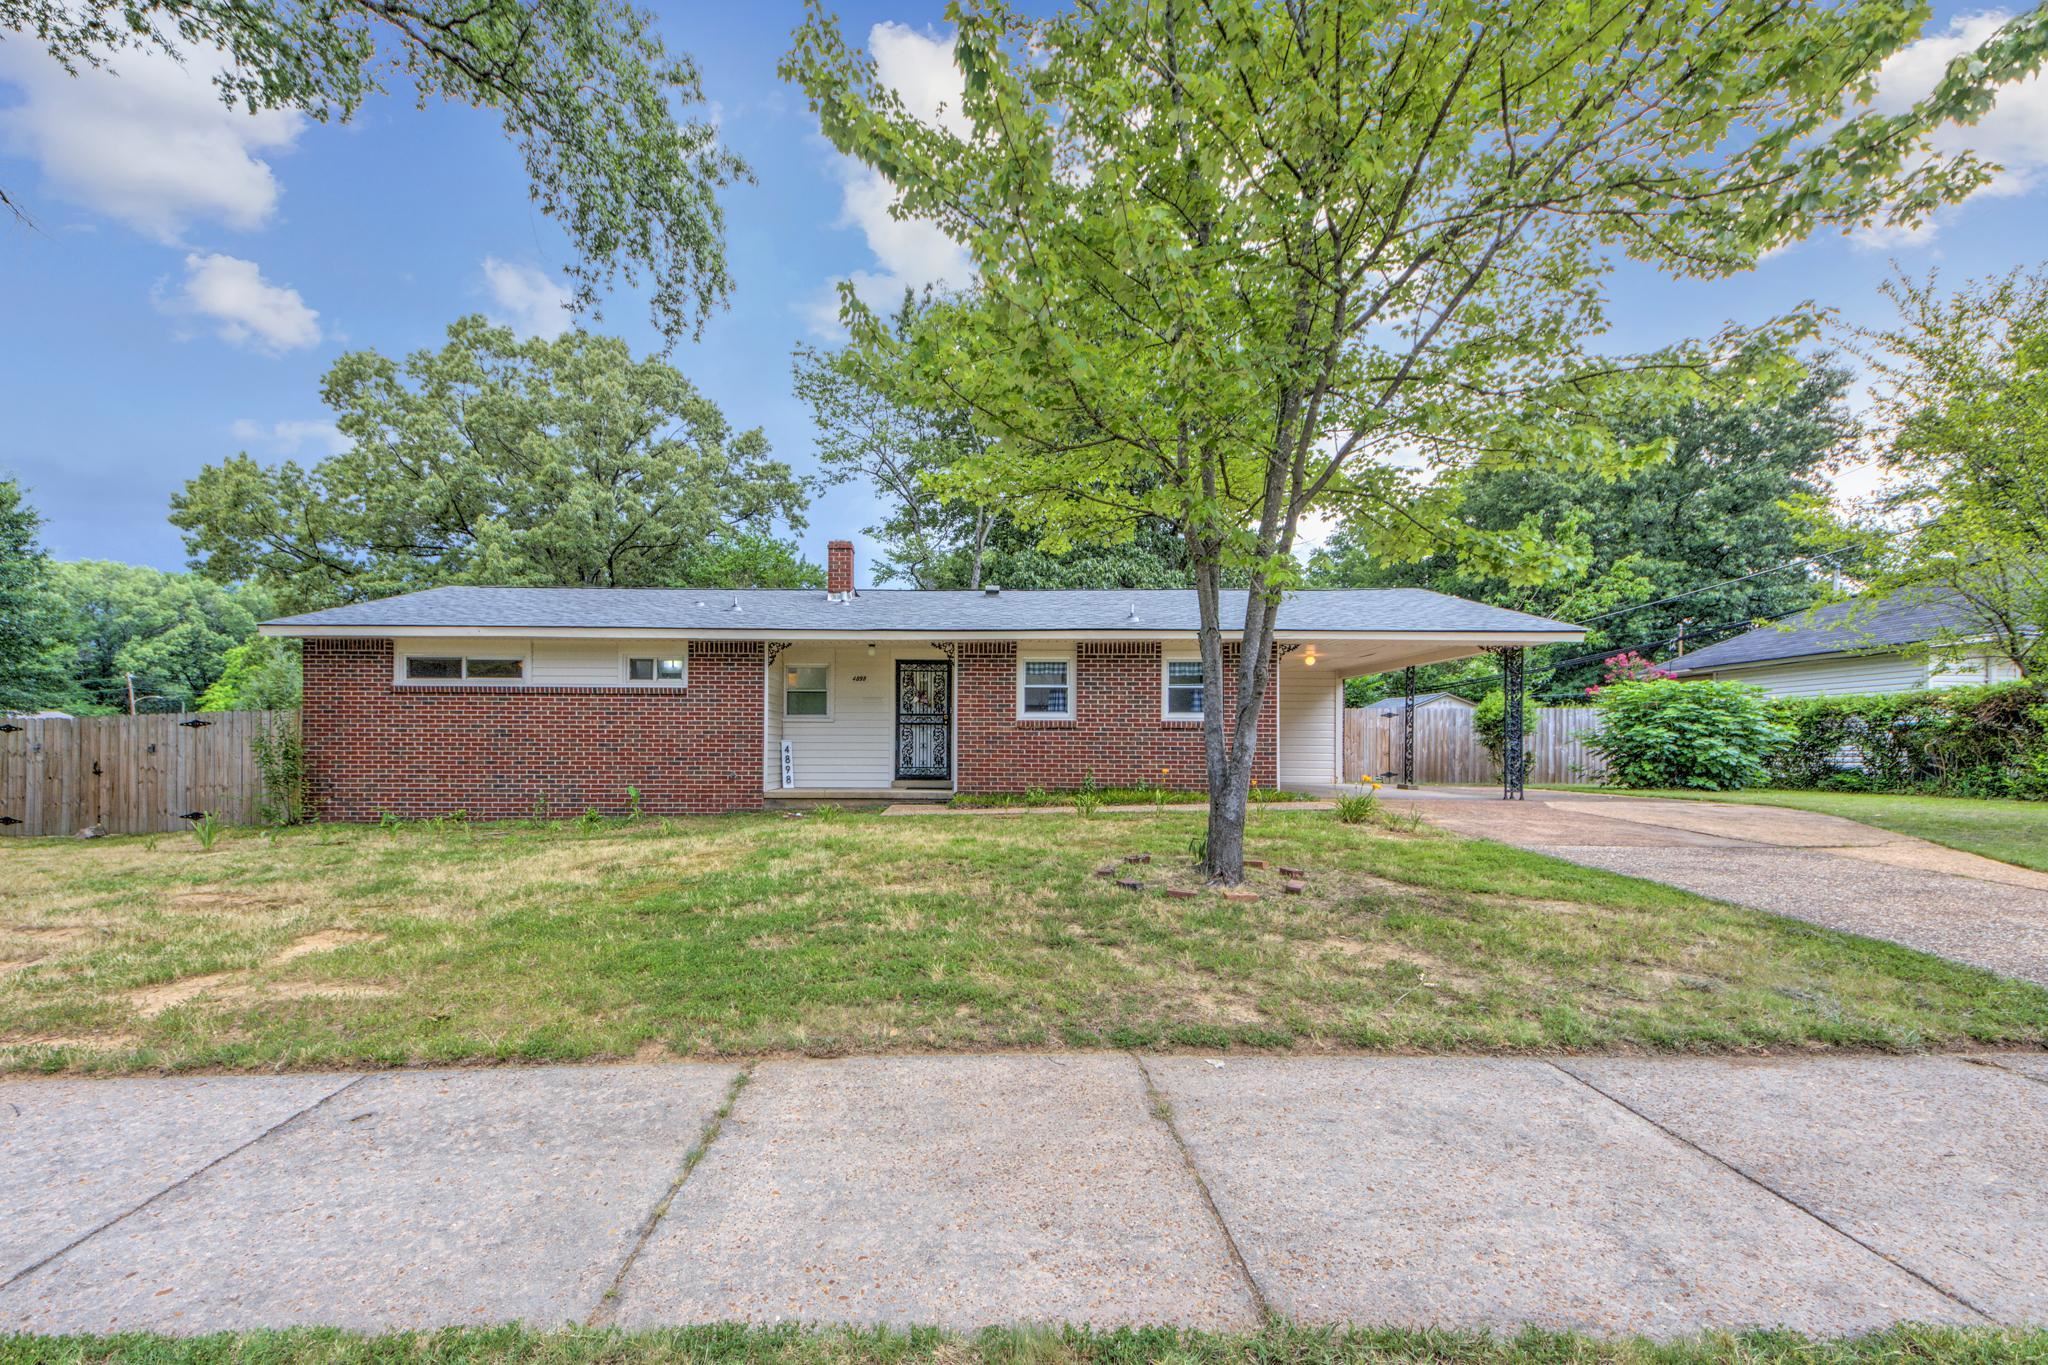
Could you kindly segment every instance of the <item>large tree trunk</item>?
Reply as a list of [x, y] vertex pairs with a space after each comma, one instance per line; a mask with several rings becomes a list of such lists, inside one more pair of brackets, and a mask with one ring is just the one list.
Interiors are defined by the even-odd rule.
[[1248, 596], [1238, 663], [1235, 705], [1225, 709], [1224, 664], [1220, 609], [1220, 568], [1213, 563], [1197, 567], [1196, 582], [1200, 613], [1199, 638], [1204, 677], [1204, 740], [1209, 795], [1206, 872], [1211, 883], [1231, 887], [1243, 881], [1244, 835], [1258, 741], [1258, 720], [1270, 681], [1275, 613], [1260, 590], [1254, 589]]

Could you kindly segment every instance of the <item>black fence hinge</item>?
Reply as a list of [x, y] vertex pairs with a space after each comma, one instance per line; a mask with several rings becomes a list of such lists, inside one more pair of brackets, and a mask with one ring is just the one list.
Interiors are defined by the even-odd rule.
[[182, 721], [178, 723], [181, 727], [190, 728], [198, 728], [212, 725], [211, 721], [196, 718]]
[[189, 821], [197, 821], [205, 818], [207, 812], [194, 810], [180, 814], [177, 818]]
[[18, 825], [24, 822], [12, 816], [0, 816], [0, 826]]
[[11, 723], [0, 723], [0, 733], [17, 732], [23, 731], [25, 727]]

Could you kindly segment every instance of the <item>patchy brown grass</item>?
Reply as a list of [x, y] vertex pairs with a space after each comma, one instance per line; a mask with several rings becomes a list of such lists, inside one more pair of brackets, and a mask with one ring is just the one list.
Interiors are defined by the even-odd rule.
[[[1488, 843], [1435, 833], [1340, 824], [1326, 812], [1267, 807], [1252, 816], [1253, 901], [1231, 902], [1203, 885], [1186, 852], [1197, 811], [922, 818], [845, 814], [799, 821], [744, 817], [604, 826], [342, 828], [230, 833], [211, 853], [174, 838], [9, 842], [0, 917], [0, 1066], [93, 1069], [318, 1066], [573, 1058], [1083, 1046], [1409, 1050], [1906, 1048], [2048, 1039], [2048, 992], [1920, 955]], [[1303, 895], [1282, 894], [1281, 865], [1306, 868]], [[1105, 865], [1145, 881], [1135, 892], [1093, 873]]]

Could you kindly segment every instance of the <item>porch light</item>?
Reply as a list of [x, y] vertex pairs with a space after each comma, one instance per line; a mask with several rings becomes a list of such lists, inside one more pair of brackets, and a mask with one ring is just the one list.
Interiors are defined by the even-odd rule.
[[1314, 667], [1317, 662], [1317, 657], [1312, 648], [1304, 656], [1304, 667]]
[[873, 642], [869, 642], [866, 646], [866, 655], [871, 658], [876, 656], [876, 646]]

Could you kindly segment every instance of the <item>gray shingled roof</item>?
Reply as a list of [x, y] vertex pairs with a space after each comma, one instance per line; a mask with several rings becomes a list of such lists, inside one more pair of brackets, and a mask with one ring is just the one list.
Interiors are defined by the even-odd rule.
[[[834, 601], [818, 590], [446, 587], [318, 611], [265, 623], [288, 635], [294, 627], [401, 628], [552, 628], [738, 631], [844, 631], [863, 634], [1027, 631], [1102, 632], [1194, 631], [1198, 624], [1196, 596], [1191, 590], [959, 591], [864, 590], [849, 601]], [[1285, 632], [1356, 631], [1529, 633], [1579, 631], [1575, 626], [1421, 589], [1302, 591], [1290, 594], [1281, 607], [1278, 626]], [[1243, 619], [1244, 592], [1223, 593], [1222, 612], [1226, 628]]]
[[1815, 607], [1690, 653], [1663, 666], [1675, 674], [1690, 674], [1791, 658], [1836, 654], [1859, 654], [1914, 645], [1950, 633], [1969, 633], [1974, 626], [1969, 604], [1949, 593], [1923, 591], [1899, 593], [1875, 602], [1850, 601]]

